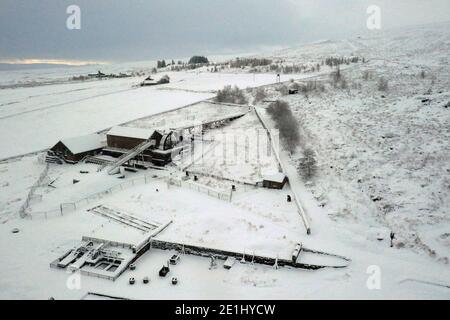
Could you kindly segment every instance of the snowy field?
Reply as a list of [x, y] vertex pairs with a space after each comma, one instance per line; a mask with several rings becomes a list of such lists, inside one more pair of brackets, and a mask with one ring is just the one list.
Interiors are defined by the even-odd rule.
[[[448, 24], [394, 31], [388, 34], [365, 35], [345, 41], [326, 41], [263, 55], [290, 63], [315, 64], [332, 55], [363, 55], [367, 61], [341, 68], [348, 85], [345, 89], [331, 85], [327, 67], [317, 74], [282, 75], [281, 80], [314, 78], [324, 85], [325, 90], [282, 96], [274, 74], [253, 74], [236, 71], [212, 73], [202, 71], [168, 72], [172, 83], [158, 87], [134, 88], [141, 78], [51, 84], [0, 90], [0, 132], [2, 136], [0, 159], [43, 150], [62, 138], [101, 131], [117, 124], [150, 128], [163, 128], [189, 125], [244, 111], [245, 116], [207, 131], [204, 137], [213, 149], [188, 168], [201, 173], [196, 184], [226, 193], [236, 184], [231, 201], [223, 200], [186, 186], [167, 185], [167, 177], [180, 175], [177, 161], [167, 169], [126, 172], [123, 180], [109, 175], [92, 164], [50, 165], [46, 179], [35, 191], [29, 207], [33, 219], [20, 219], [18, 212], [30, 189], [45, 168], [41, 153], [0, 162], [0, 298], [24, 299], [81, 299], [88, 291], [134, 299], [351, 299], [448, 299], [450, 295], [450, 179], [450, 106], [449, 34]], [[237, 263], [228, 271], [220, 263], [211, 270], [209, 258], [182, 255], [180, 263], [172, 268], [168, 278], [159, 278], [157, 272], [174, 252], [152, 249], [138, 259], [136, 271], [127, 270], [116, 282], [81, 275], [81, 286], [75, 289], [67, 285], [73, 275], [49, 267], [49, 263], [77, 244], [82, 236], [105, 237], [113, 241], [137, 242], [142, 233], [86, 210], [98, 205], [103, 205], [147, 219], [160, 222], [174, 221], [156, 238], [222, 249], [287, 258], [299, 241], [308, 248], [345, 256], [351, 259], [350, 265], [342, 269], [327, 268], [316, 271]], [[254, 148], [260, 142], [254, 134], [240, 140], [246, 130], [257, 132], [263, 128], [253, 109], [202, 102], [186, 108], [182, 107], [214, 96], [214, 92], [228, 83], [242, 88], [264, 86], [269, 100], [282, 99], [289, 103], [300, 126], [301, 143], [293, 154], [281, 149], [281, 158], [294, 174], [303, 149], [310, 148], [315, 152], [319, 170], [310, 183], [296, 178], [282, 190], [265, 189], [205, 175], [212, 174], [231, 179], [256, 182], [279, 169], [274, 153], [259, 154]], [[312, 225], [312, 234], [308, 235], [294, 203], [285, 201], [295, 186]], [[37, 71], [22, 73], [16, 79], [30, 78], [39, 81], [65, 78], [55, 71], [40, 78]], [[379, 288], [368, 287], [374, 268], [379, 271]], [[376, 87], [381, 76], [389, 81], [389, 90], [381, 92]], [[300, 260], [308, 263], [321, 262], [305, 254]], [[393, 249], [389, 245], [390, 231], [397, 233]], [[76, 207], [65, 207], [61, 216], [60, 204], [77, 202]], [[178, 277], [180, 283], [176, 287], [169, 283], [172, 276]], [[138, 281], [133, 287], [128, 284], [129, 276]], [[266, 122], [273, 126], [270, 116], [263, 111]], [[144, 276], [151, 278], [148, 286], [141, 283]], [[260, 102], [257, 107], [263, 110], [268, 104]], [[366, 70], [371, 74], [366, 80], [363, 76]], [[235, 132], [238, 139], [228, 139]]]
[[41, 150], [50, 147], [61, 139], [100, 131], [113, 126], [139, 118], [174, 109], [215, 96], [214, 91], [220, 89], [229, 84], [237, 85], [242, 88], [258, 86], [275, 82], [275, 76], [268, 74], [253, 75], [249, 74], [235, 74], [180, 72], [166, 72], [171, 78], [170, 84], [154, 87], [133, 87], [141, 82], [144, 78], [130, 78], [56, 84], [24, 88], [4, 89], [0, 90], [0, 132], [3, 138], [0, 144], [0, 159], [11, 157]]

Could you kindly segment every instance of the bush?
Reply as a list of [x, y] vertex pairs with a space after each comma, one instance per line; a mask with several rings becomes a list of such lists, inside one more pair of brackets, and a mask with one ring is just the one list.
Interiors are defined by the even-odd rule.
[[363, 80], [368, 81], [371, 77], [371, 76], [370, 72], [366, 70], [367, 71], [364, 71], [362, 76]]
[[218, 102], [228, 103], [241, 104], [245, 104], [249, 103], [243, 91], [236, 86], [232, 87], [229, 85], [223, 88], [223, 89], [218, 91], [215, 100]]
[[258, 88], [256, 91], [254, 99], [254, 103], [257, 103], [263, 100], [268, 96], [263, 88]]
[[317, 171], [317, 163], [315, 158], [315, 154], [313, 150], [309, 148], [306, 148], [303, 153], [303, 157], [300, 160], [297, 170], [301, 177], [306, 181], [311, 180], [315, 175]]
[[385, 78], [381, 77], [378, 82], [378, 90], [381, 91], [387, 91], [389, 87], [388, 85], [388, 81]]
[[163, 84], [171, 82], [170, 81], [170, 79], [168, 75], [163, 75], [165, 76], [162, 76], [158, 82], [159, 84]]
[[192, 57], [191, 57], [188, 63], [189, 64], [208, 64], [209, 62], [207, 58], [208, 57], [202, 56], [194, 56]]
[[280, 95], [282, 95], [283, 96], [288, 94], [289, 90], [287, 86], [283, 84], [284, 85], [280, 85], [275, 88], [276, 91], [280, 93]]
[[288, 103], [283, 101], [278, 100], [268, 105], [267, 112], [271, 117], [275, 123], [276, 128], [279, 130], [281, 140], [284, 144], [291, 152], [295, 150], [296, 146], [300, 144], [299, 126], [293, 115]]

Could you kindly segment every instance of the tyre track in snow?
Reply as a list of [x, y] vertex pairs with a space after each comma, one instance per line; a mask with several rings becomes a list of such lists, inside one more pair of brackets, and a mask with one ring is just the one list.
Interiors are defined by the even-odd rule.
[[22, 115], [40, 111], [51, 109], [64, 106], [67, 105], [80, 102], [85, 101], [96, 98], [126, 92], [138, 89], [139, 88], [129, 88], [127, 89], [119, 90], [111, 92], [95, 95], [83, 98], [56, 104], [35, 109], [31, 110], [24, 111], [9, 115], [0, 117], [0, 120], [11, 118]]

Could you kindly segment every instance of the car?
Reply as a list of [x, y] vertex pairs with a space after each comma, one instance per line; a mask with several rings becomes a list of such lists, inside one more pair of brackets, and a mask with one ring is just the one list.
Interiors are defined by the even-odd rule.
[[178, 283], [178, 279], [175, 277], [173, 277], [172, 280], [172, 284], [175, 285]]
[[143, 283], [146, 284], [150, 283], [148, 282], [150, 281], [148, 277], [144, 277], [143, 279]]
[[176, 254], [174, 254], [170, 259], [170, 264], [175, 265], [177, 264], [180, 259], [180, 255]]
[[135, 278], [134, 277], [130, 277], [129, 280], [129, 284], [132, 285], [135, 283]]

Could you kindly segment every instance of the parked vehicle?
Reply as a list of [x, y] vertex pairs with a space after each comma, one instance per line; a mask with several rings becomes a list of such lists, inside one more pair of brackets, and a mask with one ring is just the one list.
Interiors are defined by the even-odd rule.
[[179, 262], [180, 258], [180, 255], [176, 254], [174, 254], [170, 259], [170, 263], [171, 265], [175, 265]]

